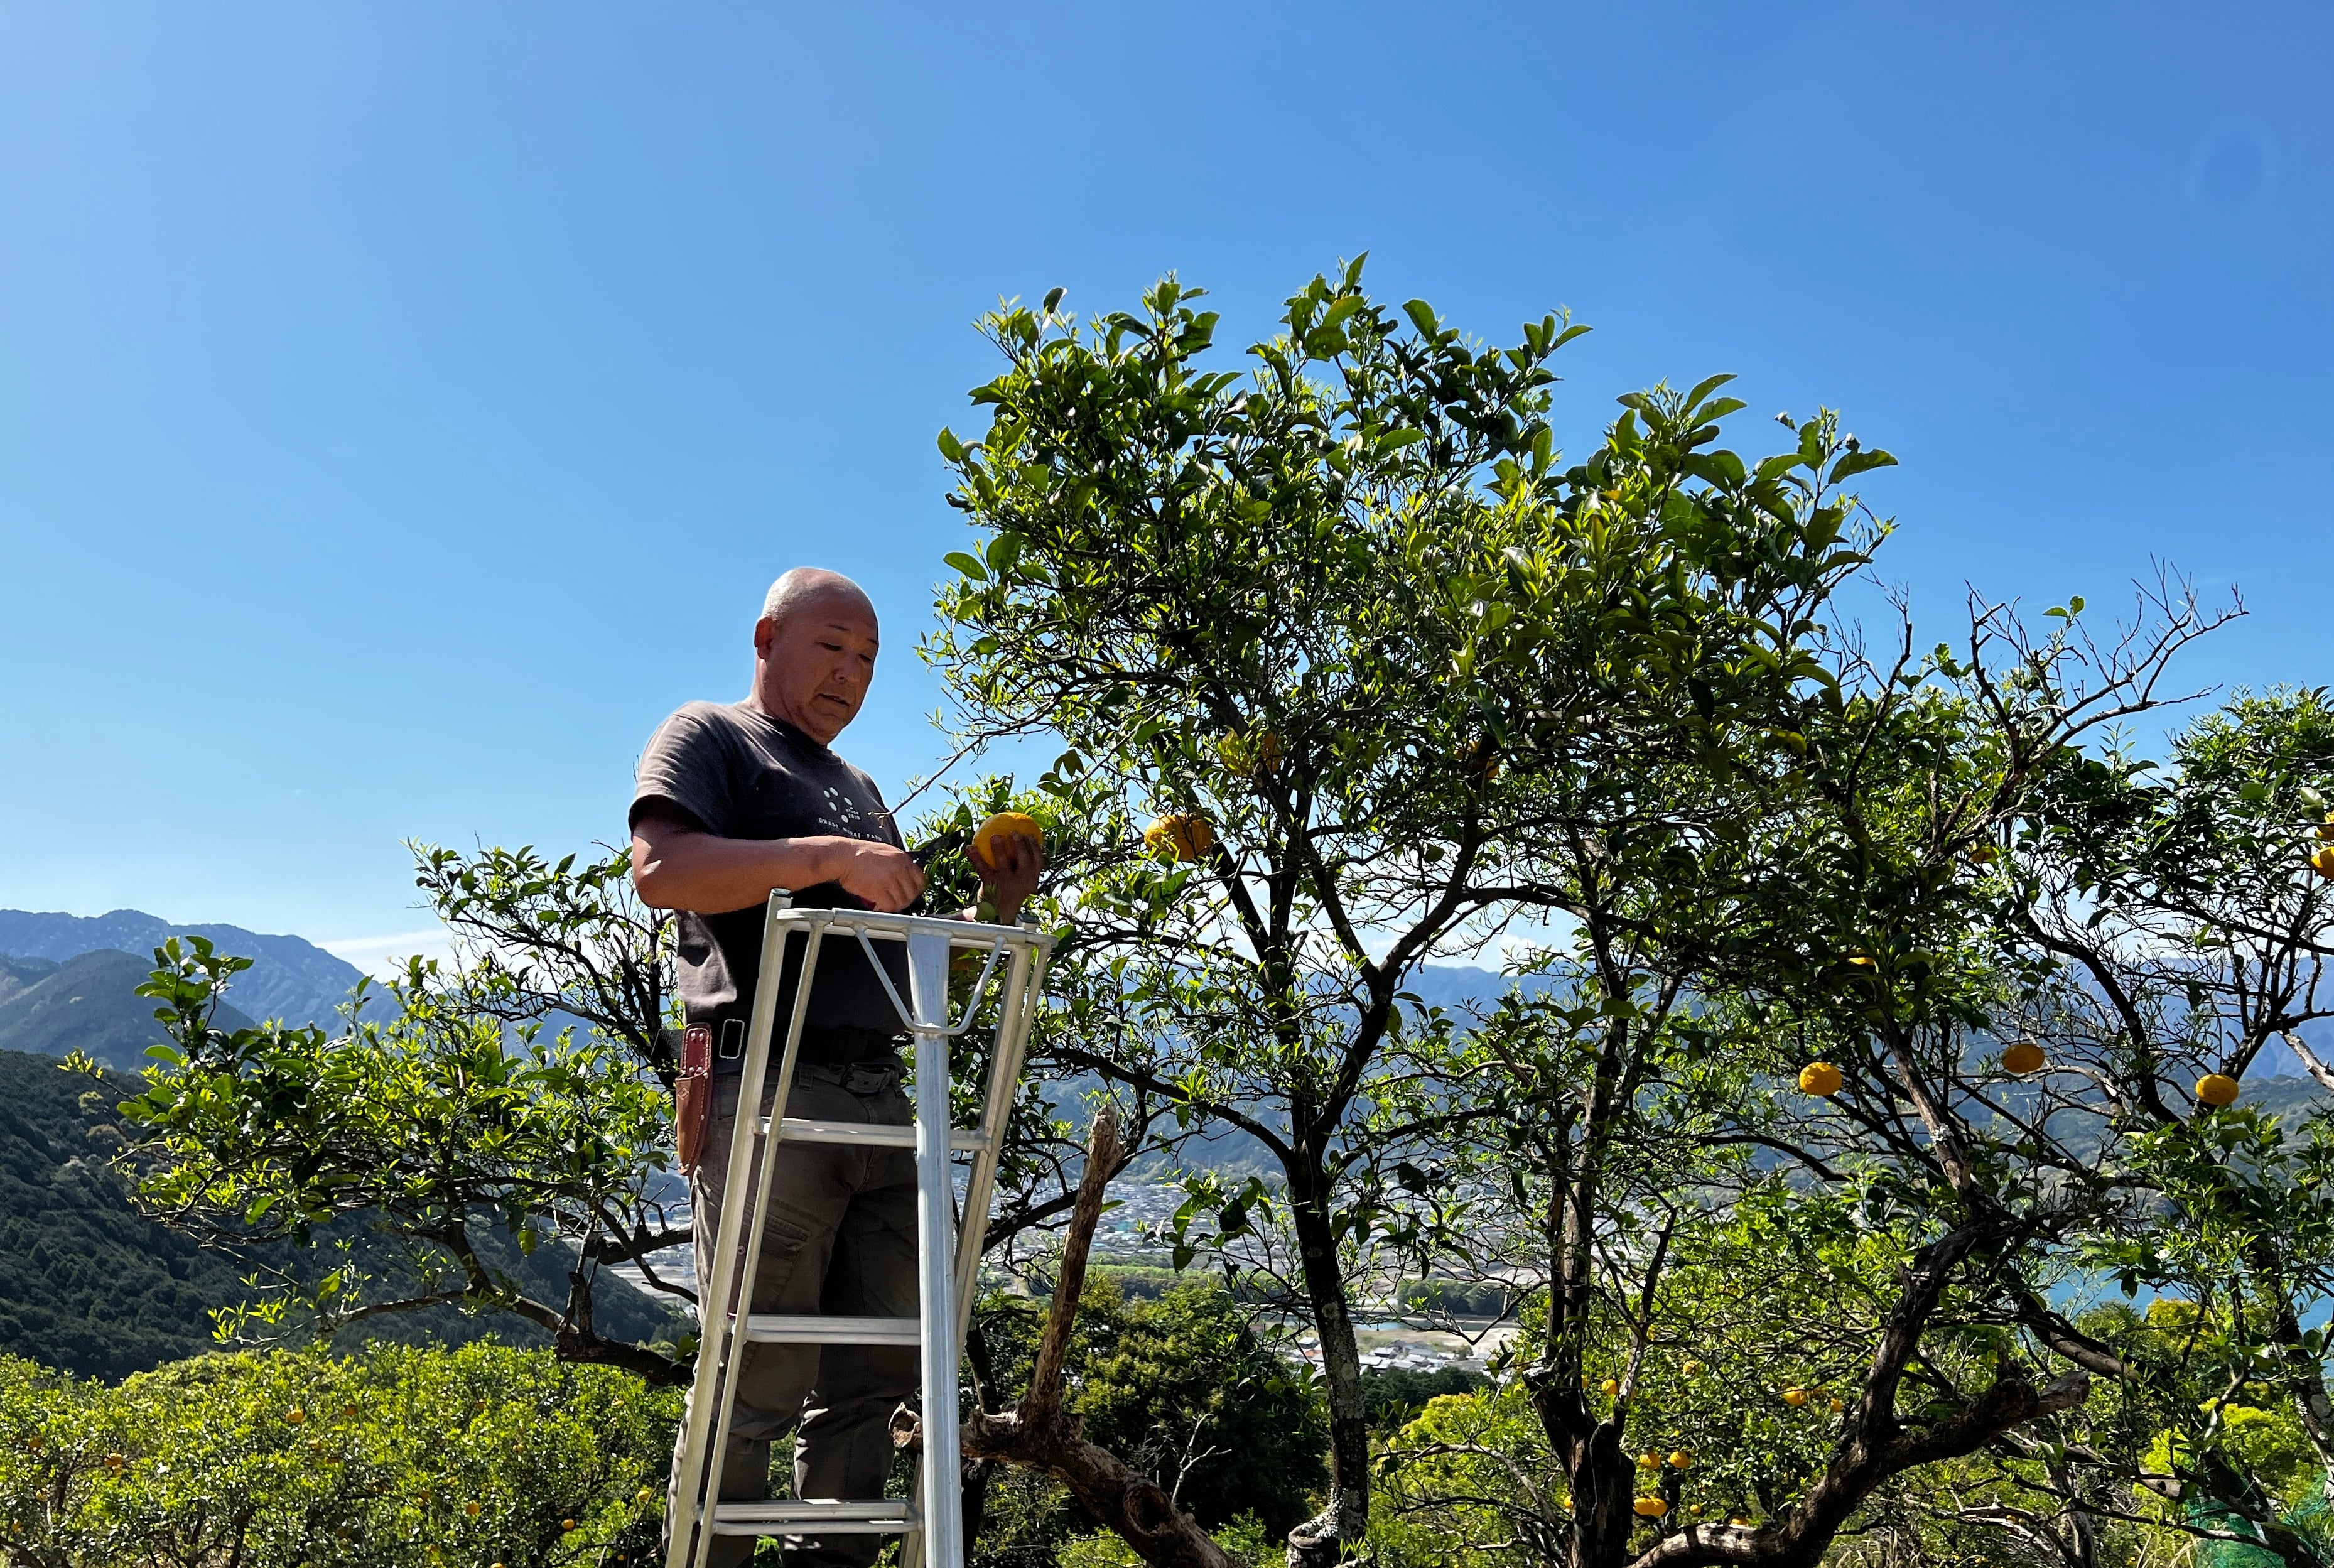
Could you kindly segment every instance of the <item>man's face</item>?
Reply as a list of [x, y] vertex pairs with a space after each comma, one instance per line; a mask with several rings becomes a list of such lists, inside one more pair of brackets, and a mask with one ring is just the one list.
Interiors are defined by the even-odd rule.
[[873, 609], [856, 592], [835, 589], [796, 603], [780, 621], [757, 621], [754, 638], [758, 658], [757, 697], [765, 710], [798, 728], [824, 746], [831, 743], [857, 715], [871, 682], [879, 649], [878, 629]]

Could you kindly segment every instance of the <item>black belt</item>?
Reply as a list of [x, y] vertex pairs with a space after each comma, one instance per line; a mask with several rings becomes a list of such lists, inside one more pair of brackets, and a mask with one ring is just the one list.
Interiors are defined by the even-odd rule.
[[850, 1026], [806, 1026], [803, 1029], [798, 1060], [802, 1064], [829, 1066], [859, 1064], [892, 1059], [911, 1037], [905, 1034]]
[[[891, 1059], [911, 1040], [907, 1034], [849, 1026], [805, 1026], [803, 1032], [799, 1061], [805, 1065], [848, 1065]], [[742, 1017], [711, 1020], [717, 1036], [713, 1053], [717, 1071], [736, 1072], [745, 1054], [747, 1026]], [[659, 1030], [658, 1057], [663, 1065], [679, 1062], [682, 1031], [669, 1028]]]

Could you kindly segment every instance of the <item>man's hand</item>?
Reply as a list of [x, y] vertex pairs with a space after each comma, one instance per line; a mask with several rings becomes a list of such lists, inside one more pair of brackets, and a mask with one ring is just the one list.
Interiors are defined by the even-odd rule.
[[994, 857], [984, 855], [977, 846], [969, 847], [967, 853], [982, 883], [984, 902], [994, 907], [996, 923], [1012, 924], [1018, 919], [1021, 907], [1036, 889], [1045, 863], [1042, 843], [1035, 838], [1012, 833], [993, 839]]
[[926, 879], [921, 869], [906, 851], [883, 842], [844, 838], [818, 841], [830, 845], [836, 864], [830, 879], [878, 910], [895, 913], [905, 909], [922, 893]]

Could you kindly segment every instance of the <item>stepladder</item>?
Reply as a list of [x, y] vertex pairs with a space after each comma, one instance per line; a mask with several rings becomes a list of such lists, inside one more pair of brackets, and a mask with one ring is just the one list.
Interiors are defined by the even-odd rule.
[[[960, 1461], [959, 1373], [996, 1174], [1053, 938], [1033, 928], [869, 911], [794, 908], [783, 892], [771, 896], [728, 1153], [728, 1200], [720, 1204], [708, 1276], [699, 1281], [699, 1349], [675, 1470], [666, 1568], [704, 1568], [718, 1536], [899, 1535], [901, 1568], [961, 1568], [964, 1556]], [[742, 1360], [754, 1344], [916, 1347], [920, 1360], [920, 1458], [911, 1496], [722, 1501], [720, 1468], [737, 1409]], [[791, 1141], [912, 1149], [916, 1167], [918, 1315], [897, 1318], [762, 1314], [750, 1311], [779, 1146]], [[822, 948], [839, 941], [861, 949], [912, 1042], [913, 1122], [909, 1127], [816, 1121], [787, 1115]], [[975, 1125], [958, 1128], [952, 1062], [968, 1067], [985, 1059]], [[878, 953], [883, 944], [904, 948], [909, 986], [903, 996]], [[799, 964], [786, 1019], [776, 1017], [786, 967]]]

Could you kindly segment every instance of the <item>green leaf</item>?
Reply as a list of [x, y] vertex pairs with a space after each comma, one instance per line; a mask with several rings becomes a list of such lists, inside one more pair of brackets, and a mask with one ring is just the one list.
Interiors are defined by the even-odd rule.
[[1837, 483], [1865, 471], [1897, 465], [1897, 459], [1885, 450], [1874, 448], [1844, 454], [1834, 465], [1830, 474], [1831, 483]]
[[987, 568], [979, 559], [968, 553], [958, 551], [949, 553], [943, 558], [945, 563], [954, 568], [964, 576], [978, 582], [989, 582], [989, 575]]
[[1737, 378], [1733, 373], [1719, 373], [1707, 378], [1697, 384], [1688, 394], [1685, 399], [1685, 405], [1688, 410], [1695, 409], [1710, 393]]

